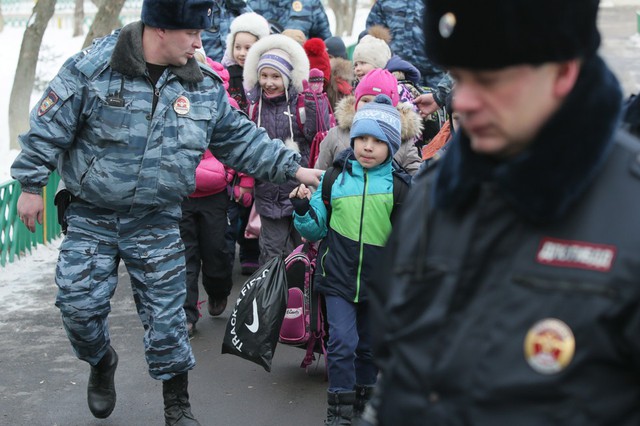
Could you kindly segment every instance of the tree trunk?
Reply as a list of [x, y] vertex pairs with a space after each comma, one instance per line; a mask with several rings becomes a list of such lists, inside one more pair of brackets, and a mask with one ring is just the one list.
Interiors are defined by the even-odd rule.
[[83, 26], [85, 14], [84, 13], [84, 0], [75, 0], [74, 17], [73, 26], [74, 24], [73, 35], [71, 36], [75, 37], [79, 36], [83, 34]]
[[112, 31], [120, 26], [119, 15], [124, 5], [125, 0], [114, 0], [102, 2], [96, 15], [93, 21], [83, 44], [83, 48], [89, 46], [95, 38], [105, 36], [111, 33]]
[[2, 9], [1, 5], [2, 1], [0, 0], [0, 32], [2, 32], [4, 28], [4, 18], [2, 13]]
[[35, 79], [36, 67], [43, 37], [48, 23], [54, 13], [56, 0], [40, 0], [36, 3], [24, 34], [10, 98], [9, 119], [10, 149], [19, 149], [18, 135], [29, 129], [29, 105]]
[[358, 0], [328, 0], [329, 7], [333, 10], [336, 22], [335, 36], [342, 37], [351, 35], [357, 7]]

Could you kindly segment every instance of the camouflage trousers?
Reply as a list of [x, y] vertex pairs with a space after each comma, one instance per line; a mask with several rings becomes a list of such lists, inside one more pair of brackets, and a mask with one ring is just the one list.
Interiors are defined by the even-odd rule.
[[110, 300], [116, 289], [119, 263], [121, 259], [127, 268], [138, 313], [145, 329], [143, 341], [150, 375], [156, 379], [165, 380], [194, 367], [195, 361], [188, 338], [185, 313], [183, 309], [186, 293], [186, 280], [184, 248], [179, 231], [180, 206], [153, 210], [135, 215], [98, 208], [77, 200], [67, 210], [68, 233], [61, 245], [56, 271], [57, 296], [56, 305], [61, 311], [63, 324], [76, 356], [94, 365], [102, 358], [110, 343], [108, 315], [111, 310]]

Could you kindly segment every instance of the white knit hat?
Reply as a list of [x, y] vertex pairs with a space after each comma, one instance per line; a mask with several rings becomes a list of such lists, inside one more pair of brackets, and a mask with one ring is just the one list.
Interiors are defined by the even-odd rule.
[[232, 22], [230, 26], [230, 30], [226, 40], [226, 49], [225, 56], [233, 59], [233, 46], [237, 32], [245, 32], [254, 35], [258, 40], [270, 34], [269, 22], [262, 16], [253, 12], [249, 12], [237, 16]]
[[389, 47], [385, 41], [370, 35], [365, 35], [356, 46], [353, 53], [353, 62], [363, 62], [371, 64], [376, 68], [385, 68], [386, 64], [391, 58], [391, 52]]

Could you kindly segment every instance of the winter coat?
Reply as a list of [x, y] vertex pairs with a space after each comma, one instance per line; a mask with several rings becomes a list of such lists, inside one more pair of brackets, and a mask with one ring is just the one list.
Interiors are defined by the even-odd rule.
[[[252, 46], [248, 53], [243, 71], [243, 81], [249, 106], [248, 111], [250, 118], [261, 127], [265, 129], [270, 136], [279, 137], [301, 154], [300, 163], [303, 167], [308, 165], [311, 142], [316, 133], [317, 113], [314, 101], [305, 94], [302, 106], [298, 107], [298, 95], [303, 89], [303, 81], [309, 77], [309, 63], [303, 48], [289, 37], [281, 35], [272, 35], [261, 39]], [[263, 53], [274, 48], [285, 50], [291, 58], [293, 67], [291, 78], [285, 94], [272, 98], [267, 97], [260, 88], [257, 68], [259, 59]], [[255, 200], [256, 210], [260, 215], [273, 219], [278, 219], [291, 216], [293, 209], [288, 195], [298, 182], [292, 180], [279, 186], [260, 179], [255, 186]], [[321, 111], [327, 129], [329, 126], [329, 111]]]
[[218, 62], [222, 61], [225, 52], [227, 35], [229, 34], [231, 23], [236, 17], [244, 13], [250, 12], [253, 10], [242, 1], [217, 0], [213, 1], [212, 20], [212, 24], [210, 28], [201, 32], [202, 44], [207, 56]]
[[[335, 111], [335, 115], [338, 125], [330, 130], [320, 146], [320, 152], [314, 168], [325, 170], [332, 165], [340, 152], [351, 146], [350, 132], [355, 114], [355, 96], [349, 96], [340, 101]], [[397, 108], [400, 113], [401, 123], [401, 146], [393, 158], [412, 176], [419, 168], [422, 160], [417, 149], [414, 144], [415, 138], [419, 136], [422, 128], [422, 121], [419, 115], [414, 112], [411, 105], [399, 103]]]
[[[241, 171], [262, 179], [283, 182], [293, 177], [299, 167], [299, 154], [285, 150], [281, 141], [272, 141], [263, 129], [259, 129], [241, 113], [231, 109], [221, 80], [205, 65], [199, 65], [193, 58], [183, 67], [168, 67], [160, 78], [155, 89], [149, 82], [142, 47], [143, 23], [136, 22], [95, 41], [91, 49], [80, 52], [66, 61], [58, 75], [53, 79], [30, 117], [30, 130], [20, 137], [22, 148], [12, 167], [12, 176], [19, 181], [27, 192], [38, 192], [47, 182], [50, 171], [57, 168], [69, 191], [74, 195], [96, 206], [122, 212], [140, 212], [156, 207], [177, 205], [195, 189], [195, 170], [208, 147], [219, 160]], [[158, 93], [156, 109], [152, 111], [154, 91]]]
[[246, 97], [245, 91], [243, 85], [243, 68], [239, 65], [235, 64], [227, 67], [229, 74], [230, 78], [228, 91], [230, 95], [238, 104], [240, 110], [246, 113], [248, 109], [248, 103]]
[[422, 22], [424, 10], [424, 0], [377, 0], [371, 9], [366, 22], [367, 29], [378, 24], [390, 29], [392, 38], [389, 44], [392, 52], [404, 58], [419, 69], [422, 76], [422, 84], [431, 87], [436, 87], [444, 75], [444, 71], [438, 67], [425, 56], [425, 41]]
[[323, 6], [320, 0], [301, 0], [297, 1], [289, 0], [248, 0], [248, 4], [254, 11], [262, 16], [272, 23], [276, 23], [284, 29], [296, 29], [302, 31], [307, 39], [317, 37], [324, 40], [332, 36], [330, 29], [329, 22]]
[[622, 93], [618, 83], [599, 57], [586, 59], [574, 88], [525, 151], [512, 158], [498, 162], [471, 151], [469, 139], [461, 131], [455, 136], [445, 157], [417, 179], [389, 243], [388, 261], [370, 293], [379, 308], [372, 312], [382, 339], [376, 343], [377, 358], [384, 376], [377, 384], [382, 395], [377, 407], [379, 426], [397, 424], [397, 413], [402, 413], [402, 425], [611, 425], [636, 425], [640, 423], [640, 341], [640, 229], [637, 224], [640, 211], [640, 142], [624, 133], [616, 133]]
[[[393, 186], [392, 163], [389, 159], [383, 163], [370, 169], [364, 169], [357, 161], [351, 150], [350, 155], [337, 166], [343, 169], [332, 185], [330, 204], [332, 208], [330, 223], [327, 223], [327, 209], [322, 199], [322, 191], [318, 190], [313, 193], [305, 213], [297, 207], [294, 216], [294, 224], [300, 235], [310, 241], [316, 241], [323, 239], [318, 250], [318, 262], [314, 284], [321, 294], [339, 296], [355, 303], [367, 301], [367, 287], [373, 275], [391, 229], [391, 215], [394, 203], [393, 196]], [[322, 188], [324, 174], [319, 187]]]
[[195, 170], [196, 190], [189, 197], [202, 197], [212, 195], [226, 190], [227, 186], [233, 179], [235, 173], [232, 169], [225, 166], [213, 156], [209, 150], [205, 150], [202, 159]]

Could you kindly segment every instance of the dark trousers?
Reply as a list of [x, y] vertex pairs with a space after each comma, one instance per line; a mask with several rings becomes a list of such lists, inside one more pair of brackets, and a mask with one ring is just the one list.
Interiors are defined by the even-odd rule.
[[209, 298], [214, 299], [226, 298], [230, 293], [233, 284], [232, 279], [232, 270], [228, 261], [229, 256], [224, 236], [227, 225], [227, 215], [228, 197], [226, 191], [214, 195], [203, 197], [186, 198], [182, 204], [182, 218], [180, 222], [180, 233], [185, 246], [185, 252], [187, 288], [187, 294], [184, 307], [188, 322], [196, 323], [199, 317], [198, 302], [198, 280], [201, 269], [203, 286]]
[[259, 252], [260, 254], [258, 239], [245, 239], [244, 234], [251, 208], [243, 206], [231, 199], [228, 209], [228, 222], [227, 230], [225, 235], [229, 257], [230, 264], [233, 266], [235, 259], [235, 253], [236, 241], [239, 247], [239, 255], [240, 263], [258, 264]]
[[341, 392], [353, 390], [355, 385], [375, 385], [378, 371], [373, 359], [371, 344], [371, 334], [369, 324], [369, 309], [367, 303], [354, 303], [337, 296], [325, 295], [327, 321], [329, 325], [328, 360], [329, 392]]

